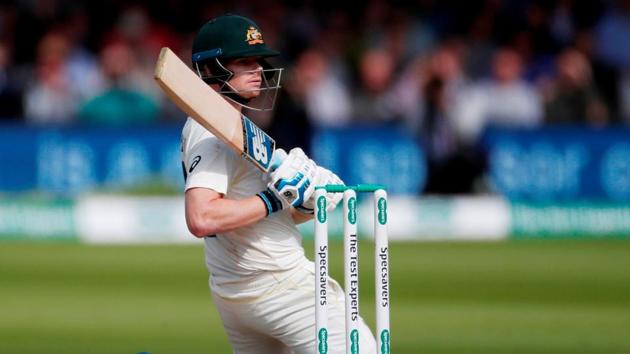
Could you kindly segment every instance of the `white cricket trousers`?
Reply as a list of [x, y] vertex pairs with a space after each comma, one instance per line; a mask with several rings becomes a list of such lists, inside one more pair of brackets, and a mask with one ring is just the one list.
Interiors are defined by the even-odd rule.
[[[265, 297], [249, 302], [235, 301], [221, 297], [212, 292], [212, 297], [221, 317], [234, 354], [316, 354], [314, 272], [314, 266], [312, 262], [305, 263], [295, 275], [274, 285]], [[345, 325], [344, 292], [335, 280], [329, 279], [328, 325], [329, 329], [328, 344], [328, 354], [345, 354]], [[362, 354], [376, 354], [375, 338], [361, 317], [360, 338], [359, 347]]]

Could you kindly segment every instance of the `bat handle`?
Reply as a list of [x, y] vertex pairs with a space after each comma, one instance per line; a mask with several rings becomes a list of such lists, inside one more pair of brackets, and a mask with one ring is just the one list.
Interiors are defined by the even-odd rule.
[[286, 159], [287, 155], [286, 151], [280, 148], [275, 150], [272, 156], [272, 160], [269, 168], [269, 172], [272, 172], [276, 170], [282, 163], [285, 159]]

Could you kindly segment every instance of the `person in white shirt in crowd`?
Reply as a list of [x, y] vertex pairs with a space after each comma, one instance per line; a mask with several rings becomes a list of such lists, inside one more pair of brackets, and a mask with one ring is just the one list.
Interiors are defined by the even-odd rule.
[[502, 48], [495, 53], [492, 64], [492, 78], [476, 83], [461, 93], [456, 102], [454, 121], [459, 136], [468, 141], [476, 141], [485, 127], [489, 125], [513, 127], [534, 127], [541, 124], [543, 117], [543, 106], [541, 98], [534, 86], [522, 78], [523, 68], [523, 61], [517, 52], [509, 48]]

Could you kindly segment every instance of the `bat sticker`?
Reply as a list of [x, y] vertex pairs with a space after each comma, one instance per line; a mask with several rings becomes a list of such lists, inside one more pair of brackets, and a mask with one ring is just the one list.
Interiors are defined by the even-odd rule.
[[242, 116], [243, 123], [244, 143], [243, 156], [259, 166], [266, 171], [268, 171], [273, 153], [275, 149], [275, 141], [261, 129], [258, 127], [246, 117]]

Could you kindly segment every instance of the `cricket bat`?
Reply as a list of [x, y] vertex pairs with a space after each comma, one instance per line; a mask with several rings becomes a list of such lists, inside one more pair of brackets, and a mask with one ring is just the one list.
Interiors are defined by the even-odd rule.
[[[154, 76], [157, 83], [166, 94], [180, 109], [242, 156], [264, 172], [269, 172], [280, 161], [273, 161], [276, 141], [236, 109], [208, 85], [194, 72], [174, 53], [168, 48], [164, 46], [161, 50], [156, 66]], [[281, 155], [275, 158], [282, 160]]]

